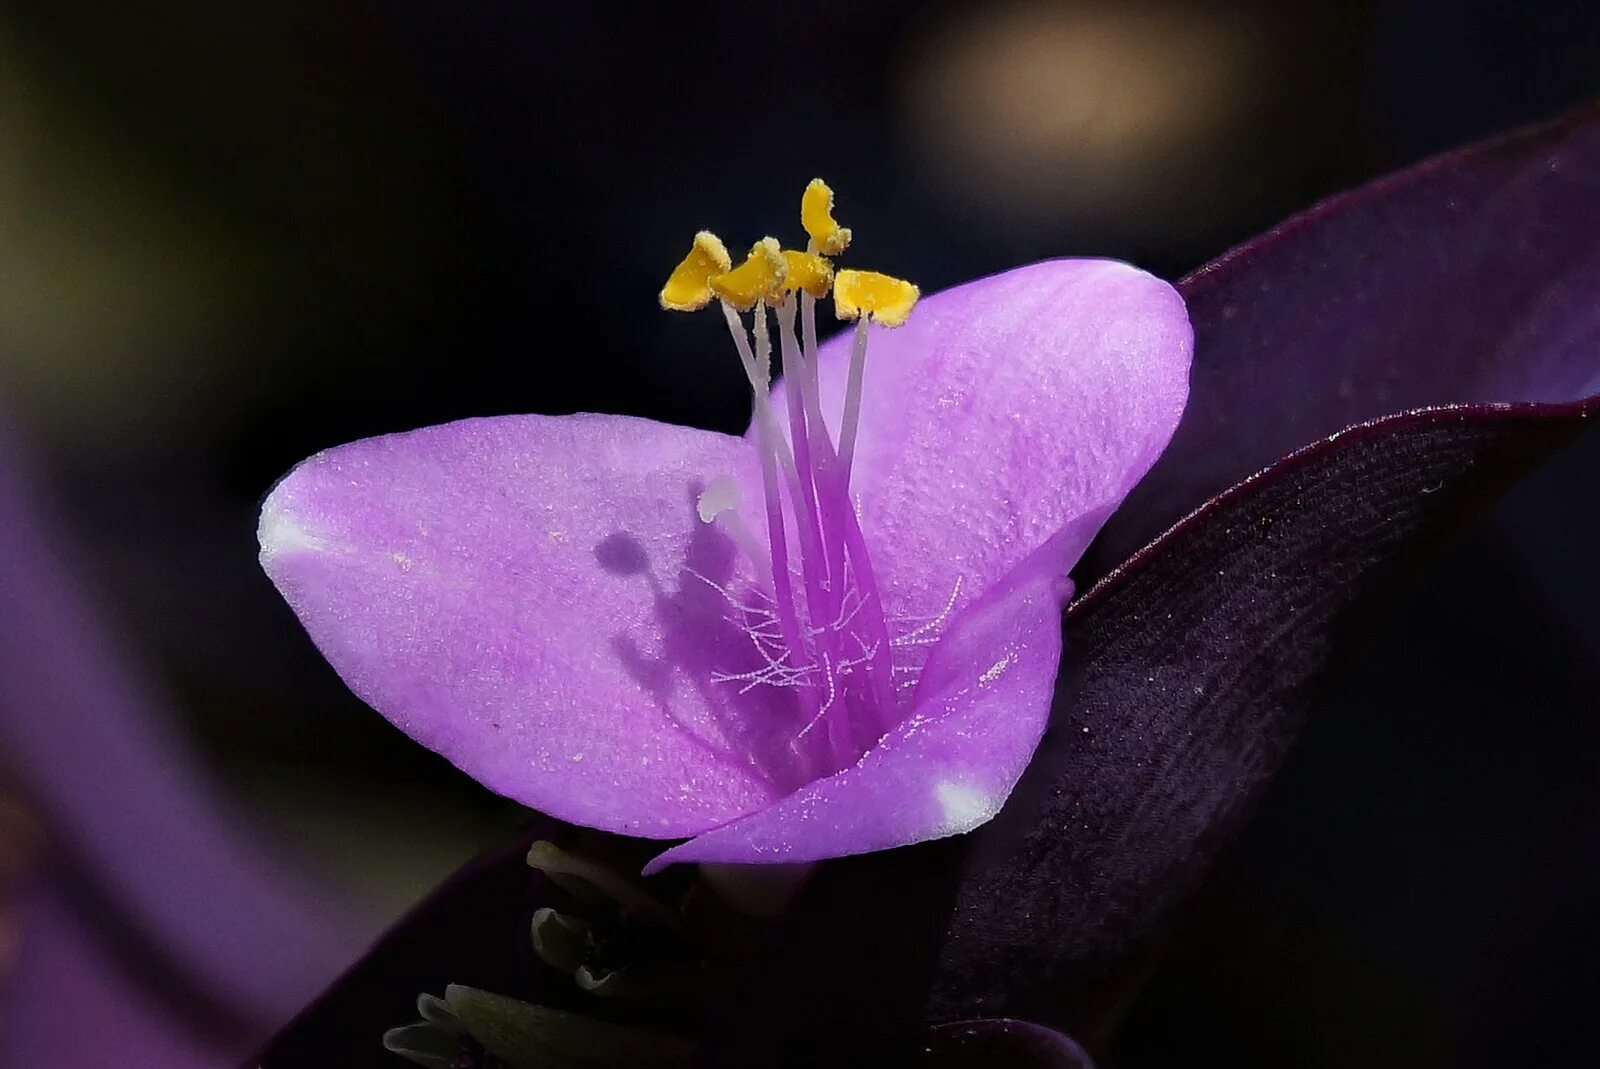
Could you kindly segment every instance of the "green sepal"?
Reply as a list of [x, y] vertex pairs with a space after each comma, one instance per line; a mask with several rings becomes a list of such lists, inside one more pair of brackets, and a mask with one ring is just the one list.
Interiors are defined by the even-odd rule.
[[439, 997], [423, 992], [417, 998], [417, 1010], [424, 1022], [434, 1024], [458, 1035], [462, 1030], [460, 1024], [446, 1002]]
[[382, 1041], [385, 1049], [427, 1069], [454, 1069], [459, 1063], [463, 1047], [461, 1037], [446, 1030], [431, 1022], [420, 1022], [390, 1029], [384, 1033]]

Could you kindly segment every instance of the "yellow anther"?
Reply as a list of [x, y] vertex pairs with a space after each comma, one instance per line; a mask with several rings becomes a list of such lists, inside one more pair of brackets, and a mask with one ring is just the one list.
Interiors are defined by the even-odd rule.
[[803, 194], [801, 204], [801, 223], [812, 241], [815, 251], [827, 256], [837, 255], [849, 245], [852, 236], [850, 230], [839, 226], [833, 215], [834, 194], [830, 187], [819, 177], [809, 183]]
[[802, 290], [816, 298], [825, 297], [833, 282], [834, 273], [831, 263], [821, 256], [793, 250], [783, 250], [787, 268], [786, 291]]
[[736, 268], [711, 277], [707, 283], [714, 294], [740, 311], [747, 311], [762, 301], [775, 302], [784, 295], [788, 269], [787, 262], [777, 241], [769, 236], [756, 243], [745, 261]]
[[731, 266], [731, 259], [723, 243], [710, 231], [700, 231], [696, 236], [691, 250], [673, 272], [660, 292], [659, 299], [662, 309], [678, 311], [697, 311], [709, 303], [713, 295], [710, 283], [712, 277], [728, 271]]
[[852, 320], [867, 314], [874, 321], [886, 327], [898, 327], [905, 322], [920, 296], [920, 290], [912, 283], [876, 272], [851, 270], [837, 272], [834, 282], [834, 298], [836, 313], [839, 319]]

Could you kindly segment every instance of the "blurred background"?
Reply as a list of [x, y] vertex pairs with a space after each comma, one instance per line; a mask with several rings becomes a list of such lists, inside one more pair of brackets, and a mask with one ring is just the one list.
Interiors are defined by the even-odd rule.
[[[161, 706], [206, 775], [258, 829], [263, 856], [287, 849], [373, 928], [517, 822], [518, 813], [404, 738], [342, 688], [255, 565], [255, 509], [272, 482], [306, 454], [359, 437], [487, 413], [599, 410], [736, 431], [747, 419], [742, 377], [713, 319], [659, 314], [654, 293], [696, 229], [710, 226], [736, 247], [766, 233], [793, 234], [798, 191], [819, 173], [835, 187], [861, 263], [913, 278], [927, 291], [1048, 255], [1115, 255], [1174, 278], [1310, 202], [1428, 154], [1559, 110], [1600, 93], [1600, 6], [1590, 0], [1223, 3], [1090, 0], [683, 6], [310, 0], [229, 6], [153, 0], [105, 7], [73, 1], [0, 7], [0, 401], [100, 617], [160, 688]], [[1600, 687], [1594, 440], [1542, 472], [1441, 558], [1317, 714], [1299, 751], [1130, 1017], [1116, 1066], [1184, 1065], [1199, 1051], [1243, 1066], [1592, 1065], [1600, 940], [1596, 705]]]

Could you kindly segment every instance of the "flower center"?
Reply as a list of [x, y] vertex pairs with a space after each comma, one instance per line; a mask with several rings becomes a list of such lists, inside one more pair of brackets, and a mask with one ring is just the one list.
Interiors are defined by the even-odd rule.
[[[716, 236], [703, 230], [660, 294], [663, 308], [688, 311], [719, 301], [751, 389], [767, 536], [764, 544], [741, 520], [739, 487], [730, 477], [713, 480], [697, 502], [701, 520], [715, 524], [740, 548], [762, 580], [750, 601], [720, 586], [759, 656], [757, 668], [718, 675], [713, 679], [748, 690], [765, 685], [794, 689], [802, 713], [791, 738], [794, 748], [815, 775], [831, 774], [852, 762], [896, 723], [898, 703], [893, 648], [936, 626], [935, 622], [893, 640], [850, 488], [871, 322], [887, 328], [904, 323], [919, 295], [909, 282], [872, 272], [834, 271], [827, 257], [843, 251], [852, 236], [832, 218], [832, 192], [819, 178], [806, 187], [800, 217], [809, 237], [806, 251], [786, 250], [773, 238], [763, 238], [737, 268]], [[819, 392], [816, 302], [832, 292], [838, 318], [856, 322], [844, 400], [835, 435], [824, 418]], [[776, 412], [770, 389], [774, 333], [768, 311], [774, 319], [787, 386], [783, 413]]]

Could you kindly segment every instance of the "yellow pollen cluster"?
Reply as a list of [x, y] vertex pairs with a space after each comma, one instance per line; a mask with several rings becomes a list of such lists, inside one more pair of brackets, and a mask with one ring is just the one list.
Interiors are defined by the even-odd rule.
[[777, 306], [798, 290], [817, 300], [833, 293], [838, 317], [846, 320], [865, 316], [888, 328], [903, 324], [919, 296], [916, 285], [875, 272], [835, 271], [829, 257], [838, 255], [851, 243], [851, 229], [840, 226], [833, 215], [834, 193], [820, 177], [809, 182], [801, 198], [800, 220], [808, 236], [807, 250], [784, 249], [773, 237], [758, 241], [744, 261], [735, 267], [723, 243], [710, 231], [699, 231], [687, 256], [672, 273], [658, 296], [662, 308], [673, 311], [698, 311], [717, 298], [736, 311], [746, 312], [762, 304]]
[[787, 261], [777, 240], [769, 236], [756, 243], [751, 249], [745, 261], [737, 267], [710, 278], [708, 284], [712, 292], [718, 297], [740, 311], [749, 311], [759, 302], [774, 303], [784, 295], [788, 271]]
[[787, 264], [788, 278], [786, 289], [790, 292], [801, 290], [816, 298], [825, 297], [834, 281], [834, 271], [831, 262], [819, 255], [791, 250], [784, 250], [783, 255]]
[[841, 270], [835, 277], [834, 298], [837, 317], [843, 320], [854, 320], [865, 314], [885, 327], [897, 327], [905, 322], [920, 295], [919, 288], [909, 282], [876, 272], [852, 270]]
[[850, 230], [839, 226], [832, 214], [834, 199], [833, 191], [821, 178], [810, 181], [802, 196], [801, 209], [801, 221], [816, 251], [829, 256], [839, 255], [849, 245], [852, 235]]
[[712, 298], [711, 278], [730, 270], [731, 260], [723, 243], [710, 231], [700, 231], [696, 236], [690, 252], [673, 272], [660, 292], [659, 301], [663, 309], [675, 311], [696, 311], [706, 306]]

